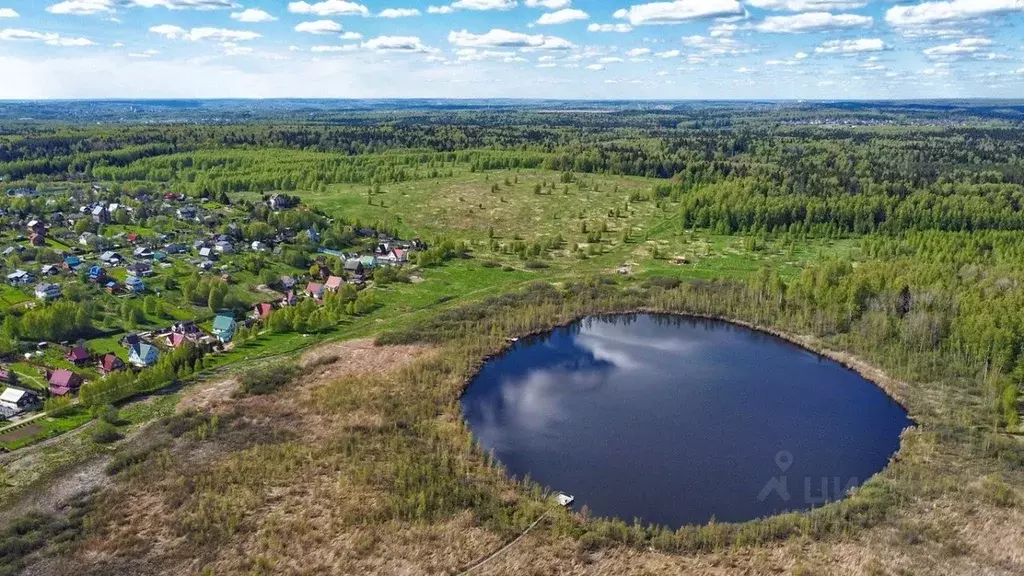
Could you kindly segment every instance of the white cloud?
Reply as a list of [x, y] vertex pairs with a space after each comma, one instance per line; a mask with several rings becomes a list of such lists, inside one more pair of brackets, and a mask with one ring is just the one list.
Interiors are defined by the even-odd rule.
[[311, 47], [310, 51], [314, 53], [343, 52], [352, 52], [360, 50], [360, 46], [356, 44], [350, 44], [348, 45], [342, 45], [338, 46], [334, 45], [318, 45]]
[[624, 62], [624, 59], [620, 57], [608, 56], [610, 57], [603, 57], [598, 60], [598, 62], [603, 64], [616, 63], [620, 63]]
[[8, 8], [0, 8], [0, 18], [15, 18], [20, 17], [18, 13], [12, 9]]
[[752, 68], [748, 67], [740, 67], [734, 71], [740, 74], [749, 74], [754, 72], [756, 71]]
[[632, 26], [623, 23], [615, 24], [603, 24], [593, 23], [588, 26], [588, 32], [603, 32], [608, 33], [612, 32], [625, 33], [632, 31]]
[[172, 10], [212, 10], [233, 8], [237, 7], [235, 0], [123, 0], [119, 3], [132, 7], [140, 7], [147, 8], [160, 7]]
[[531, 35], [513, 32], [501, 29], [493, 29], [483, 34], [474, 34], [464, 30], [458, 32], [454, 31], [449, 32], [448, 41], [452, 44], [462, 47], [493, 48], [553, 49], [567, 49], [572, 47], [571, 43], [559, 37], [547, 36], [541, 34]]
[[455, 11], [451, 6], [434, 6], [432, 5], [428, 7], [427, 12], [430, 14], [449, 14]]
[[754, 51], [742, 45], [732, 38], [727, 38], [719, 37], [715, 38], [698, 35], [694, 35], [681, 38], [682, 43], [689, 47], [699, 49], [706, 55], [718, 56], [725, 55], [735, 55], [748, 53]]
[[549, 9], [550, 10], [557, 10], [569, 7], [571, 4], [571, 0], [525, 0], [525, 4], [529, 7]]
[[262, 10], [252, 8], [231, 14], [231, 18], [237, 21], [247, 23], [263, 23], [275, 21], [277, 18]]
[[672, 2], [658, 2], [634, 5], [626, 9], [620, 9], [614, 13], [614, 18], [627, 20], [633, 26], [656, 24], [676, 24], [700, 19], [744, 14], [744, 9], [737, 0], [677, 0]]
[[793, 57], [798, 60], [803, 60], [808, 58], [809, 54], [801, 51], [801, 52], [796, 53]]
[[103, 13], [111, 13], [114, 11], [113, 6], [113, 0], [67, 0], [48, 6], [45, 11], [55, 14], [64, 15], [91, 15]]
[[419, 37], [411, 36], [379, 36], [363, 43], [362, 48], [379, 52], [392, 52], [409, 53], [428, 52], [432, 50], [424, 45]]
[[241, 46], [232, 42], [226, 42], [221, 44], [225, 56], [244, 56], [251, 55], [254, 51], [253, 47]]
[[545, 63], [541, 63], [537, 64], [536, 68], [554, 68], [558, 66], [558, 63], [546, 62]]
[[55, 33], [46, 33], [28, 30], [18, 29], [2, 29], [0, 32], [0, 41], [39, 41], [51, 46], [66, 47], [85, 47], [94, 45], [94, 42], [87, 38], [81, 37], [65, 37]]
[[331, 20], [318, 20], [316, 21], [309, 21], [300, 23], [294, 27], [295, 32], [315, 34], [319, 35], [339, 33], [344, 29], [341, 25]]
[[304, 1], [292, 2], [288, 3], [288, 11], [292, 13], [301, 14], [312, 14], [320, 16], [370, 16], [370, 11], [366, 6], [345, 0], [323, 0], [323, 1], [310, 4]]
[[680, 56], [681, 52], [678, 50], [669, 50], [667, 51], [659, 52], [655, 54], [658, 58], [667, 59], [674, 58]]
[[794, 12], [817, 11], [844, 10], [862, 8], [868, 4], [868, 0], [745, 0], [746, 4], [760, 9], [778, 11], [790, 11]]
[[352, 31], [348, 31], [341, 34], [340, 38], [344, 40], [358, 40], [362, 39], [362, 34]]
[[632, 57], [640, 57], [652, 54], [652, 50], [648, 48], [635, 48], [627, 51], [627, 56]]
[[990, 39], [977, 37], [979, 38], [965, 38], [955, 43], [951, 44], [933, 47], [924, 50], [924, 54], [931, 58], [944, 58], [976, 53], [986, 47], [991, 46], [993, 42]]
[[826, 12], [812, 12], [786, 16], [772, 16], [753, 26], [755, 30], [766, 33], [800, 33], [863, 27], [869, 26], [874, 22], [871, 17], [852, 14], [840, 14], [836, 15]]
[[390, 9], [385, 9], [378, 13], [378, 17], [385, 18], [396, 18], [413, 17], [421, 15], [420, 11], [418, 9], [404, 8], [388, 8]]
[[537, 24], [544, 25], [555, 25], [569, 23], [569, 22], [585, 20], [589, 19], [589, 15], [584, 11], [576, 9], [563, 9], [556, 12], [543, 14], [537, 21]]
[[606, 67], [600, 64], [592, 64], [587, 66], [586, 65], [586, 69], [592, 71], [603, 71]]
[[253, 40], [261, 37], [261, 34], [249, 31], [225, 29], [209, 27], [199, 27], [188, 30], [174, 25], [160, 25], [149, 28], [150, 32], [172, 39], [180, 39], [192, 41], [203, 41], [207, 40], [223, 42], [231, 42]]
[[452, 8], [460, 9], [481, 11], [496, 10], [505, 11], [516, 7], [518, 3], [514, 0], [459, 0], [451, 4]]
[[941, 2], [926, 2], [912, 6], [894, 6], [887, 11], [885, 18], [890, 25], [897, 27], [925, 27], [977, 19], [983, 17], [1016, 12], [1024, 12], [1024, 0], [952, 0]]
[[875, 39], [862, 38], [864, 39], [846, 40], [831, 40], [824, 43], [815, 49], [815, 52], [821, 54], [845, 54], [883, 51], [889, 48], [882, 39], [874, 38]]

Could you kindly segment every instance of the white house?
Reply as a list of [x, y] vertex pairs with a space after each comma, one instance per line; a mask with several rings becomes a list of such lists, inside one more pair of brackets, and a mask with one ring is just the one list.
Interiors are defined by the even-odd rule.
[[48, 300], [52, 300], [60, 297], [62, 293], [60, 284], [43, 283], [37, 285], [35, 288], [35, 294], [37, 299], [45, 301]]

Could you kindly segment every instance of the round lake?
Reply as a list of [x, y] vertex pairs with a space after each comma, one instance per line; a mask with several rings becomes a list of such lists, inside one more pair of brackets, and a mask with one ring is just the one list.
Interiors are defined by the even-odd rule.
[[676, 527], [710, 521], [744, 521], [784, 511], [807, 509], [844, 497], [847, 491], [883, 469], [898, 448], [900, 432], [911, 423], [904, 410], [874, 384], [838, 364], [778, 338], [724, 322], [671, 316], [631, 315], [588, 319], [521, 342], [486, 363], [461, 398], [464, 414], [479, 442], [505, 465], [510, 475], [528, 476], [554, 490], [574, 495], [576, 509], [585, 504], [595, 514]]

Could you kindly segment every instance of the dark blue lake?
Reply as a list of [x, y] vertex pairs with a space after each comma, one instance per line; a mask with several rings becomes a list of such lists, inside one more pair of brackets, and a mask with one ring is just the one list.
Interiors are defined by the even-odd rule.
[[576, 509], [586, 504], [594, 514], [676, 527], [710, 521], [744, 521], [784, 511], [808, 509], [842, 498], [848, 490], [883, 469], [899, 446], [900, 431], [912, 424], [904, 410], [873, 384], [856, 373], [776, 337], [722, 322], [671, 316], [633, 315], [588, 319], [539, 337], [524, 339], [503, 354], [488, 361], [462, 397], [463, 412], [479, 442], [505, 465], [510, 475], [530, 477], [552, 489], [576, 496]]

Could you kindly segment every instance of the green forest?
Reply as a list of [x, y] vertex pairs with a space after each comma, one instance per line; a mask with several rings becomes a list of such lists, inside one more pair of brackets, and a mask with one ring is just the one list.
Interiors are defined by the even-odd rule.
[[[962, 111], [954, 123], [924, 109], [833, 107], [825, 103], [811, 107], [716, 105], [602, 113], [503, 109], [352, 112], [306, 121], [291, 118], [237, 123], [99, 124], [17, 122], [0, 131], [0, 219], [10, 236], [32, 216], [67, 208], [93, 186], [134, 208], [134, 221], [81, 226], [102, 236], [136, 230], [164, 234], [204, 227], [159, 215], [137, 198], [179, 194], [201, 206], [238, 211], [235, 221], [214, 228], [246, 245], [270, 241], [284, 230], [311, 232], [275, 253], [241, 253], [232, 284], [217, 274], [176, 268], [157, 284], [162, 293], [117, 304], [70, 290], [58, 301], [29, 306], [4, 298], [0, 352], [15, 360], [27, 341], [74, 341], [174, 320], [209, 321], [218, 310], [247, 315], [264, 289], [290, 274], [302, 287], [346, 266], [345, 253], [374, 248], [380, 234], [425, 243], [402, 266], [380, 267], [361, 283], [275, 310], [239, 331], [237, 350], [216, 358], [182, 347], [139, 376], [113, 375], [84, 388], [77, 402], [126, 438], [103, 446], [81, 434], [87, 449], [26, 480], [0, 463], [10, 481], [0, 500], [9, 504], [100, 454], [108, 470], [88, 498], [62, 509], [7, 518], [0, 539], [0, 575], [48, 565], [97, 573], [296, 574], [326, 572], [455, 574], [538, 525], [493, 573], [712, 573], [715, 565], [756, 573], [831, 574], [847, 560], [862, 574], [1013, 573], [1021, 567], [1024, 493], [1024, 123]], [[519, 339], [591, 315], [638, 312], [686, 314], [744, 323], [867, 370], [915, 421], [891, 465], [839, 503], [743, 523], [664, 527], [553, 507], [547, 486], [507, 475], [501, 464], [479, 447], [461, 417], [458, 398], [483, 361]], [[112, 425], [102, 410], [138, 411], [156, 392], [181, 405]], [[5, 274], [30, 262], [60, 261], [52, 244], [5, 260]], [[302, 203], [301, 209], [274, 211], [268, 199], [280, 194]], [[142, 534], [161, 534], [161, 549], [150, 549]], [[345, 355], [352, 342], [366, 343], [356, 360]], [[330, 561], [311, 560], [322, 549], [333, 549]]]

